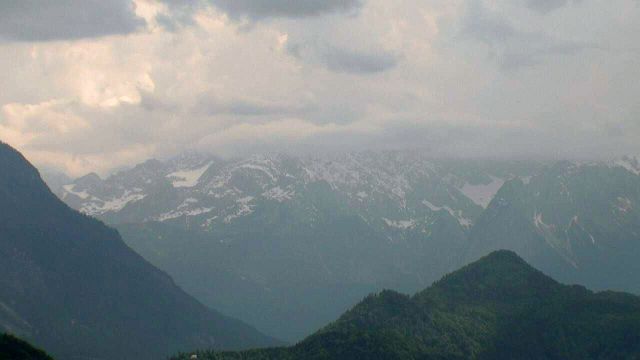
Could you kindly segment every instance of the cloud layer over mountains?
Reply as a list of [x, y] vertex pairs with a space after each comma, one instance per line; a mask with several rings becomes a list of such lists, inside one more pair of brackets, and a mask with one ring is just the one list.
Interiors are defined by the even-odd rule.
[[594, 1], [590, 0], [323, 0], [185, 0], [64, 1], [0, 0], [0, 132], [0, 138], [24, 152], [34, 163], [78, 176], [90, 171], [102, 173], [152, 157], [163, 157], [187, 150], [207, 151], [225, 156], [260, 151], [312, 151], [418, 147], [439, 156], [538, 157], [598, 158], [640, 153], [640, 109], [636, 94], [640, 93], [640, 51], [635, 34], [640, 33], [640, 3], [635, 0]]

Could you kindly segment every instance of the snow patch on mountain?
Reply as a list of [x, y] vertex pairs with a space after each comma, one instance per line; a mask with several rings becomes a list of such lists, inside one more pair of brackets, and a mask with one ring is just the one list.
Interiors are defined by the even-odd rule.
[[145, 198], [146, 194], [134, 193], [128, 190], [121, 196], [104, 201], [94, 198], [94, 202], [87, 203], [79, 210], [88, 215], [94, 216], [104, 214], [110, 212], [116, 212], [124, 209], [127, 205], [141, 200]]
[[246, 197], [241, 198], [236, 201], [236, 202], [240, 204], [245, 205], [253, 201], [254, 197], [250, 196], [246, 196]]
[[473, 221], [463, 216], [461, 211], [459, 209], [454, 216], [460, 225], [468, 229], [469, 228], [473, 225]]
[[546, 230], [548, 229], [548, 225], [544, 223], [542, 216], [542, 213], [540, 213], [536, 212], [534, 215], [534, 223], [537, 228], [541, 230]]
[[289, 200], [291, 200], [295, 194], [295, 190], [284, 190], [279, 186], [277, 186], [261, 194], [264, 198], [274, 200], [279, 202], [283, 202]]
[[64, 195], [66, 198], [67, 193], [70, 194], [74, 195], [84, 200], [88, 199], [90, 196], [86, 190], [80, 191], [74, 191], [76, 185], [74, 184], [67, 184], [69, 185], [64, 185], [63, 188], [64, 189], [66, 193]]
[[209, 163], [199, 168], [184, 170], [177, 171], [169, 174], [166, 177], [172, 180], [172, 183], [175, 188], [190, 188], [196, 186], [202, 176], [208, 169], [212, 163]]
[[194, 198], [186, 198], [176, 209], [163, 213], [158, 216], [153, 218], [153, 220], [161, 222], [183, 217], [192, 217], [201, 215], [212, 211], [216, 208], [212, 207], [193, 206], [200, 202]]
[[224, 220], [225, 223], [231, 223], [234, 219], [251, 214], [254, 210], [254, 205], [249, 204], [255, 199], [251, 196], [247, 196], [236, 200], [237, 208], [236, 212], [232, 214], [225, 217]]
[[192, 217], [208, 213], [214, 210], [214, 208], [207, 208], [202, 207], [193, 209], [180, 211], [170, 211], [159, 216], [154, 220], [160, 221], [160, 222], [169, 220], [182, 217], [184, 216], [188, 217]]
[[426, 206], [431, 210], [435, 212], [445, 209], [453, 218], [454, 216], [460, 225], [467, 228], [473, 225], [473, 221], [465, 217], [464, 216], [462, 210], [455, 210], [448, 206], [444, 206], [440, 207], [433, 204], [427, 200], [422, 200], [422, 204]]
[[401, 229], [405, 230], [410, 228], [414, 228], [416, 224], [416, 220], [412, 219], [406, 220], [391, 220], [386, 218], [382, 218], [384, 222], [385, 222], [387, 226], [399, 229]]
[[493, 198], [499, 190], [504, 184], [505, 180], [491, 176], [491, 182], [487, 184], [472, 184], [466, 183], [461, 187], [459, 189], [464, 195], [470, 199], [475, 203], [480, 206], [486, 209]]
[[363, 154], [350, 154], [326, 159], [306, 158], [302, 159], [303, 167], [307, 182], [326, 182], [335, 190], [361, 192], [363, 187], [373, 187], [376, 193], [391, 194], [400, 199], [404, 199], [407, 191], [411, 189], [405, 173], [414, 170], [410, 168], [396, 171], [388, 164], [384, 158], [376, 159], [380, 162], [372, 163], [372, 159]]
[[423, 200], [422, 203], [423, 204], [429, 208], [430, 210], [434, 211], [438, 211], [442, 209], [442, 207], [439, 207], [434, 205], [430, 202], [427, 200]]

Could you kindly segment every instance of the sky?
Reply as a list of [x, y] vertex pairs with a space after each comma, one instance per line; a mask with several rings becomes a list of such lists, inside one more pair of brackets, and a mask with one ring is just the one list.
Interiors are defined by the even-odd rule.
[[492, 158], [601, 159], [640, 153], [640, 0], [115, 0], [0, 0], [0, 140], [17, 148], [39, 167], [60, 171], [74, 177], [97, 171], [100, 175], [153, 158], [165, 158], [190, 150], [223, 156], [242, 156], [257, 152], [304, 152], [418, 149], [436, 157]]

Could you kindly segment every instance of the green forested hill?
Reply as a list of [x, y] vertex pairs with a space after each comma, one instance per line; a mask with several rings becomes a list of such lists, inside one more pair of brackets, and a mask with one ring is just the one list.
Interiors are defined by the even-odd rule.
[[562, 285], [530, 266], [514, 253], [506, 251], [498, 251], [445, 277], [431, 287], [411, 297], [391, 291], [386, 291], [368, 297], [334, 323], [291, 348], [260, 350], [238, 353], [200, 353], [198, 359], [306, 359], [527, 359], [640, 359], [640, 298], [628, 294], [610, 292], [594, 293], [582, 287]]

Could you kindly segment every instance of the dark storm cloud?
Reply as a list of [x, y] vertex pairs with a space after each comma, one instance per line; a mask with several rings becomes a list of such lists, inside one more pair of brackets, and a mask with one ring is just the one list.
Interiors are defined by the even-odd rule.
[[348, 12], [358, 8], [362, 5], [360, 0], [210, 0], [215, 6], [228, 13], [231, 18], [244, 18], [257, 19], [281, 17], [305, 17], [316, 16], [328, 13], [337, 13]]
[[316, 107], [310, 104], [284, 104], [248, 99], [235, 99], [223, 100], [219, 99], [214, 96], [203, 96], [197, 103], [193, 110], [196, 114], [215, 115], [250, 116], [262, 116], [266, 117], [278, 115], [278, 116], [291, 115], [301, 115], [307, 113]]
[[161, 0], [175, 8], [192, 8], [204, 4], [210, 4], [225, 12], [233, 19], [247, 19], [255, 21], [270, 18], [297, 18], [310, 17], [333, 13], [347, 13], [358, 10], [362, 4], [362, 0], [199, 0]]
[[144, 20], [135, 15], [132, 0], [126, 0], [0, 0], [0, 39], [12, 41], [41, 41], [64, 40], [97, 37], [116, 34], [124, 34], [132, 32], [144, 25]]
[[542, 14], [546, 14], [553, 11], [568, 5], [570, 2], [577, 3], [583, 0], [572, 0], [574, 1], [566, 0], [525, 0], [525, 5], [530, 9], [537, 12]]
[[282, 106], [248, 101], [244, 100], [236, 100], [225, 102], [209, 99], [201, 101], [197, 110], [201, 111], [209, 115], [217, 115], [222, 114], [242, 116], [261, 116], [290, 113], [292, 110]]
[[329, 70], [336, 72], [359, 74], [371, 74], [383, 72], [392, 69], [397, 65], [398, 61], [396, 56], [384, 52], [378, 53], [362, 53], [346, 49], [334, 48], [330, 48], [324, 56], [325, 64]]
[[486, 8], [481, 1], [477, 0], [470, 4], [463, 28], [463, 34], [467, 37], [482, 42], [489, 47], [491, 57], [497, 60], [501, 67], [506, 70], [538, 65], [547, 59], [556, 56], [574, 55], [588, 49], [599, 49], [597, 45], [589, 43], [559, 39], [542, 32], [532, 32], [519, 30], [505, 17]]
[[297, 44], [289, 44], [287, 48], [288, 53], [300, 60], [311, 63], [318, 63], [333, 72], [360, 75], [366, 75], [384, 72], [392, 69], [398, 65], [399, 57], [395, 55], [381, 50], [373, 51], [363, 51], [337, 47], [329, 45], [307, 44]]

